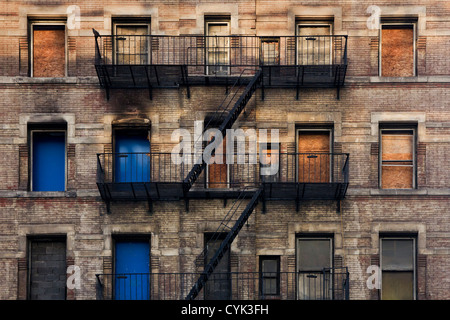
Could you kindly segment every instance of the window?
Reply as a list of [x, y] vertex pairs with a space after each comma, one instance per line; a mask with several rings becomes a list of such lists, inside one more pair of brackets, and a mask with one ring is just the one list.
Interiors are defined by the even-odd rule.
[[31, 191], [65, 191], [66, 187], [66, 130], [65, 125], [46, 125], [40, 126], [36, 125], [30, 127], [31, 155], [31, 162], [30, 166], [31, 172]]
[[262, 297], [271, 296], [280, 294], [280, 256], [260, 256], [260, 291]]
[[381, 237], [381, 257], [380, 257], [382, 276], [382, 287], [381, 292], [383, 300], [410, 300], [415, 299], [416, 281], [415, 269], [416, 269], [415, 259], [416, 245], [414, 237]]
[[330, 168], [332, 159], [331, 154], [331, 148], [332, 134], [331, 129], [310, 129], [306, 128], [297, 130], [298, 139], [297, 143], [298, 171], [298, 182], [313, 183], [319, 183], [330, 182]]
[[32, 21], [30, 25], [31, 41], [32, 45], [30, 46], [31, 50], [31, 76], [36, 77], [62, 77], [66, 76], [66, 27], [64, 21]]
[[332, 64], [332, 20], [315, 21], [302, 21], [298, 22], [297, 27], [298, 42], [297, 44], [298, 48], [297, 53], [297, 65], [328, 65]]
[[280, 38], [274, 37], [267, 37], [265, 38], [261, 38], [261, 61], [262, 65], [269, 66], [276, 66], [280, 64], [280, 51], [279, 53]]
[[[214, 153], [211, 158], [210, 163], [207, 164], [206, 176], [207, 180], [206, 182], [208, 188], [227, 188], [229, 185], [229, 167], [226, 160], [226, 136], [223, 136], [222, 142], [215, 149], [210, 151]], [[215, 119], [211, 120], [206, 119], [207, 127], [215, 128], [219, 127], [219, 123]], [[214, 137], [214, 133], [211, 131], [211, 135], [208, 141], [211, 141]]]
[[150, 240], [145, 237], [122, 237], [115, 239], [114, 253], [115, 255], [114, 266], [115, 270], [114, 297], [117, 300], [148, 300], [150, 296]]
[[260, 144], [260, 155], [261, 159], [260, 160], [261, 164], [260, 167], [261, 173], [261, 177], [262, 181], [267, 182], [276, 182], [280, 181], [280, 158], [279, 145], [272, 149], [272, 144]]
[[207, 73], [211, 75], [226, 75], [229, 73], [230, 55], [230, 25], [229, 18], [211, 18], [206, 20], [206, 34], [207, 38], [206, 43], [206, 49]]
[[122, 129], [115, 129], [114, 133], [114, 148], [115, 182], [149, 182], [150, 180], [151, 167], [150, 150], [150, 140], [148, 128], [124, 128]]
[[329, 272], [323, 268], [332, 268], [332, 254], [333, 250], [332, 245], [332, 238], [327, 236], [325, 237], [318, 237], [299, 237], [297, 240], [297, 260], [298, 282], [298, 298], [310, 300], [321, 299], [325, 297], [323, 290], [328, 288], [324, 288], [324, 272]]
[[48, 237], [50, 238], [37, 238], [31, 237], [28, 242], [29, 268], [29, 287], [28, 298], [31, 300], [64, 300], [66, 297], [66, 281], [67, 277], [66, 270], [66, 243], [64, 238]]
[[113, 20], [113, 32], [115, 36], [115, 43], [114, 45], [116, 64], [121, 65], [132, 65], [149, 64], [149, 48], [150, 22], [145, 19], [117, 19], [119, 18]]
[[382, 20], [380, 35], [380, 76], [387, 77], [408, 77], [415, 76], [415, 22], [397, 22], [394, 20]]
[[381, 129], [380, 166], [381, 173], [380, 176], [380, 185], [382, 189], [408, 189], [415, 188], [415, 130], [412, 128], [390, 128], [386, 127]]
[[[204, 293], [205, 300], [229, 300], [231, 296], [230, 252], [229, 249], [222, 258], [207, 282], [205, 286]], [[216, 234], [206, 233], [204, 237], [206, 253], [204, 259], [205, 267], [214, 256], [227, 234], [226, 233]]]

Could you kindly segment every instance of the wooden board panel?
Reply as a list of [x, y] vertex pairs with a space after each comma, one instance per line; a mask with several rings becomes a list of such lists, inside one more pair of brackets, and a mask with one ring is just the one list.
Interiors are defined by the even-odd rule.
[[316, 183], [323, 182], [329, 182], [330, 176], [330, 131], [299, 131], [298, 144], [298, 182], [305, 182]]
[[117, 38], [116, 44], [117, 64], [147, 64], [148, 58], [148, 38], [145, 36], [148, 35], [148, 26], [144, 25], [140, 26], [138, 25], [116, 25], [116, 31], [117, 35], [124, 35], [123, 40], [118, 40]]
[[398, 189], [413, 188], [413, 176], [414, 172], [413, 167], [413, 151], [414, 137], [412, 133], [391, 133], [383, 133], [381, 142], [382, 150], [382, 164], [381, 187], [387, 189]]
[[228, 177], [228, 170], [226, 162], [226, 139], [225, 137], [220, 145], [215, 151], [215, 158], [222, 159], [222, 163], [212, 163], [208, 165], [208, 188], [223, 188], [227, 187]]
[[398, 164], [394, 166], [384, 165], [382, 167], [382, 176], [381, 187], [384, 189], [409, 189], [413, 188], [413, 166], [399, 166]]
[[262, 63], [265, 65], [279, 65], [280, 63], [279, 46], [279, 40], [277, 39], [271, 40], [265, 39], [261, 41], [261, 47]]
[[47, 26], [49, 27], [35, 29], [33, 33], [33, 77], [65, 77], [65, 30], [58, 27]]
[[298, 33], [300, 37], [298, 45], [298, 64], [303, 65], [326, 65], [331, 64], [331, 37], [319, 37], [322, 36], [329, 36], [331, 32], [330, 26], [320, 25], [316, 26], [300, 26]]
[[399, 28], [389, 27], [384, 27], [382, 30], [381, 57], [381, 76], [392, 77], [403, 77], [414, 76], [414, 31], [412, 27], [403, 27]]
[[382, 161], [391, 160], [408, 160], [413, 161], [413, 135], [399, 135], [387, 134], [382, 136]]

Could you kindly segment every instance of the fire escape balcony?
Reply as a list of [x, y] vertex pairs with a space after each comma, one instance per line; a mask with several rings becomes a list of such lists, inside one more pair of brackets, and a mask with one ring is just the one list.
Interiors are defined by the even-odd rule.
[[296, 88], [298, 99], [300, 89], [325, 87], [338, 89], [344, 85], [347, 66], [347, 35], [319, 36], [295, 36], [267, 37], [232, 35], [228, 36], [207, 36], [201, 35], [175, 36], [153, 35], [101, 35], [93, 29], [95, 39], [95, 66], [101, 88], [105, 88], [108, 99], [111, 89], [148, 89], [150, 98], [152, 98], [152, 88], [177, 88], [184, 86], [190, 98], [190, 85], [205, 85], [216, 84], [228, 86], [239, 77], [250, 80], [258, 70], [262, 70], [264, 80], [260, 83], [260, 87], [279, 87]]
[[[278, 272], [274, 273], [246, 272], [229, 272], [225, 273], [215, 272], [210, 278], [200, 294], [196, 296], [195, 300], [207, 300], [211, 299], [218, 300], [330, 300], [349, 300], [349, 273], [347, 267], [327, 268], [317, 272]], [[193, 285], [201, 274], [197, 273], [131, 273], [127, 274], [96, 274], [96, 280], [97, 300], [184, 300]]]
[[234, 199], [243, 192], [247, 192], [249, 198], [257, 190], [262, 187], [261, 197], [263, 204], [269, 200], [295, 200], [298, 209], [301, 201], [314, 200], [336, 200], [339, 206], [340, 200], [345, 199], [349, 178], [349, 171], [348, 154], [342, 153], [279, 153], [277, 158], [272, 163], [266, 164], [259, 154], [237, 154], [222, 163], [205, 164], [205, 168], [190, 188], [186, 188], [186, 177], [193, 166], [194, 160], [202, 157], [191, 155], [185, 156], [184, 161], [180, 161], [177, 155], [169, 153], [103, 153], [97, 155], [97, 185], [101, 196], [106, 203], [109, 211], [109, 206], [112, 201], [148, 201], [150, 208], [153, 201], [165, 200], [216, 199]]

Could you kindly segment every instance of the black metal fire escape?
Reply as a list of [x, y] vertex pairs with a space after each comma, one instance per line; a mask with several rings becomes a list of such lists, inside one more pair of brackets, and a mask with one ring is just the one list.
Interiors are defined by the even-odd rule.
[[[240, 216], [230, 230], [213, 257], [206, 266], [204, 270], [186, 298], [188, 300], [196, 299], [195, 298], [201, 290], [216, 267], [224, 255], [229, 249], [233, 241], [255, 208], [262, 194], [263, 186], [261, 185], [253, 195], [246, 207], [242, 212]], [[262, 79], [262, 73], [259, 69], [254, 76], [221, 124], [219, 130], [225, 138], [226, 134], [226, 130], [231, 128], [253, 95]], [[207, 164], [203, 161], [197, 163], [199, 164], [195, 164], [184, 180], [184, 192], [187, 194], [195, 182], [206, 167]], [[243, 190], [237, 200], [238, 204], [244, 201], [246, 192]]]
[[[242, 49], [239, 43], [245, 43], [245, 37], [240, 38], [232, 36], [229, 42], [235, 44], [228, 48], [230, 56], [237, 57], [228, 67], [233, 67], [242, 74], [250, 70], [251, 78], [247, 77], [248, 84], [241, 93], [241, 87], [229, 103], [233, 108], [219, 108], [212, 117], [218, 118], [220, 124], [217, 128], [224, 138], [228, 130], [232, 127], [258, 88], [262, 90], [263, 99], [265, 87], [279, 87], [296, 88], [298, 100], [300, 88], [336, 87], [339, 99], [339, 90], [344, 84], [347, 65], [347, 36], [332, 36], [324, 38], [333, 43], [334, 54], [330, 54], [330, 61], [323, 65], [300, 65], [298, 60], [300, 37], [281, 37], [278, 41], [286, 51], [282, 53], [285, 65], [264, 65], [255, 37], [250, 37], [248, 52]], [[206, 56], [207, 37], [178, 37], [148, 36], [146, 42], [149, 52], [148, 56], [150, 60], [143, 64], [117, 64], [117, 53], [113, 51], [116, 43], [124, 39], [111, 36], [101, 36], [94, 30], [96, 45], [96, 69], [100, 84], [106, 91], [108, 97], [110, 88], [147, 88], [152, 99], [152, 87], [165, 87], [169, 84], [185, 85], [188, 98], [191, 81], [198, 81], [194, 75], [188, 76], [188, 69], [193, 70], [211, 67]], [[203, 271], [185, 299], [192, 300], [197, 297], [243, 227], [260, 200], [264, 202], [266, 198], [291, 198], [294, 191], [297, 199], [297, 208], [300, 199], [312, 199], [320, 193], [328, 192], [323, 198], [343, 199], [348, 181], [346, 179], [340, 183], [313, 183], [293, 181], [261, 183], [250, 189], [239, 189], [239, 194], [233, 206], [223, 220], [220, 226], [225, 226], [221, 233], [227, 231], [227, 235], [211, 259], [207, 263]], [[145, 188], [145, 194], [151, 206], [153, 188], [158, 193], [157, 199], [163, 199], [159, 194], [164, 186], [171, 192], [180, 193], [186, 202], [186, 209], [189, 210], [189, 201], [193, 187], [207, 167], [207, 163], [202, 159], [192, 166], [186, 176], [183, 172], [180, 180], [163, 184], [153, 181], [142, 183], [130, 183], [134, 199], [146, 198], [137, 196], [141, 188]], [[104, 170], [99, 159], [99, 189], [105, 199], [113, 198], [108, 184], [104, 183]], [[206, 84], [212, 79], [225, 82], [228, 92], [228, 80], [236, 77], [239, 83], [241, 76], [230, 71], [228, 75], [213, 77], [209, 74], [203, 74]], [[163, 51], [163, 43], [173, 41], [179, 45]], [[341, 169], [345, 177], [349, 174], [346, 160]], [[318, 37], [307, 37], [305, 41], [321, 43]], [[173, 56], [173, 60], [157, 59], [159, 51], [162, 57]], [[304, 196], [309, 192], [313, 192], [314, 196]], [[118, 187], [117, 194], [124, 191]], [[240, 214], [237, 219], [229, 217]], [[159, 74], [166, 75], [163, 81]], [[298, 154], [293, 157], [298, 163]], [[116, 187], [113, 180], [110, 187]], [[207, 125], [201, 133], [206, 133]], [[242, 212], [240, 206], [246, 204]]]
[[[258, 190], [255, 192], [238, 219], [230, 230], [218, 249], [205, 267], [203, 271], [198, 279], [191, 289], [189, 293], [186, 297], [186, 300], [194, 300], [200, 292], [221, 260], [230, 248], [232, 243], [256, 207], [263, 192], [263, 188], [261, 185]], [[235, 212], [239, 210], [240, 204], [246, 199], [244, 190], [242, 192], [231, 209], [222, 222], [221, 225], [229, 229], [227, 225], [230, 219], [233, 217]], [[216, 234], [220, 234], [220, 226]]]

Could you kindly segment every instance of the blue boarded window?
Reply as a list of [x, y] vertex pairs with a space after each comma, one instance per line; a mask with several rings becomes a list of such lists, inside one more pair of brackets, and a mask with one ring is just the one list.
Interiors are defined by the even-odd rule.
[[148, 240], [128, 240], [124, 239], [116, 242], [115, 247], [115, 300], [148, 300], [150, 296], [150, 245]]
[[116, 130], [115, 135], [115, 182], [150, 182], [150, 143], [147, 130]]
[[65, 191], [66, 173], [66, 136], [65, 131], [31, 131], [32, 143], [32, 170], [31, 187], [32, 191]]

